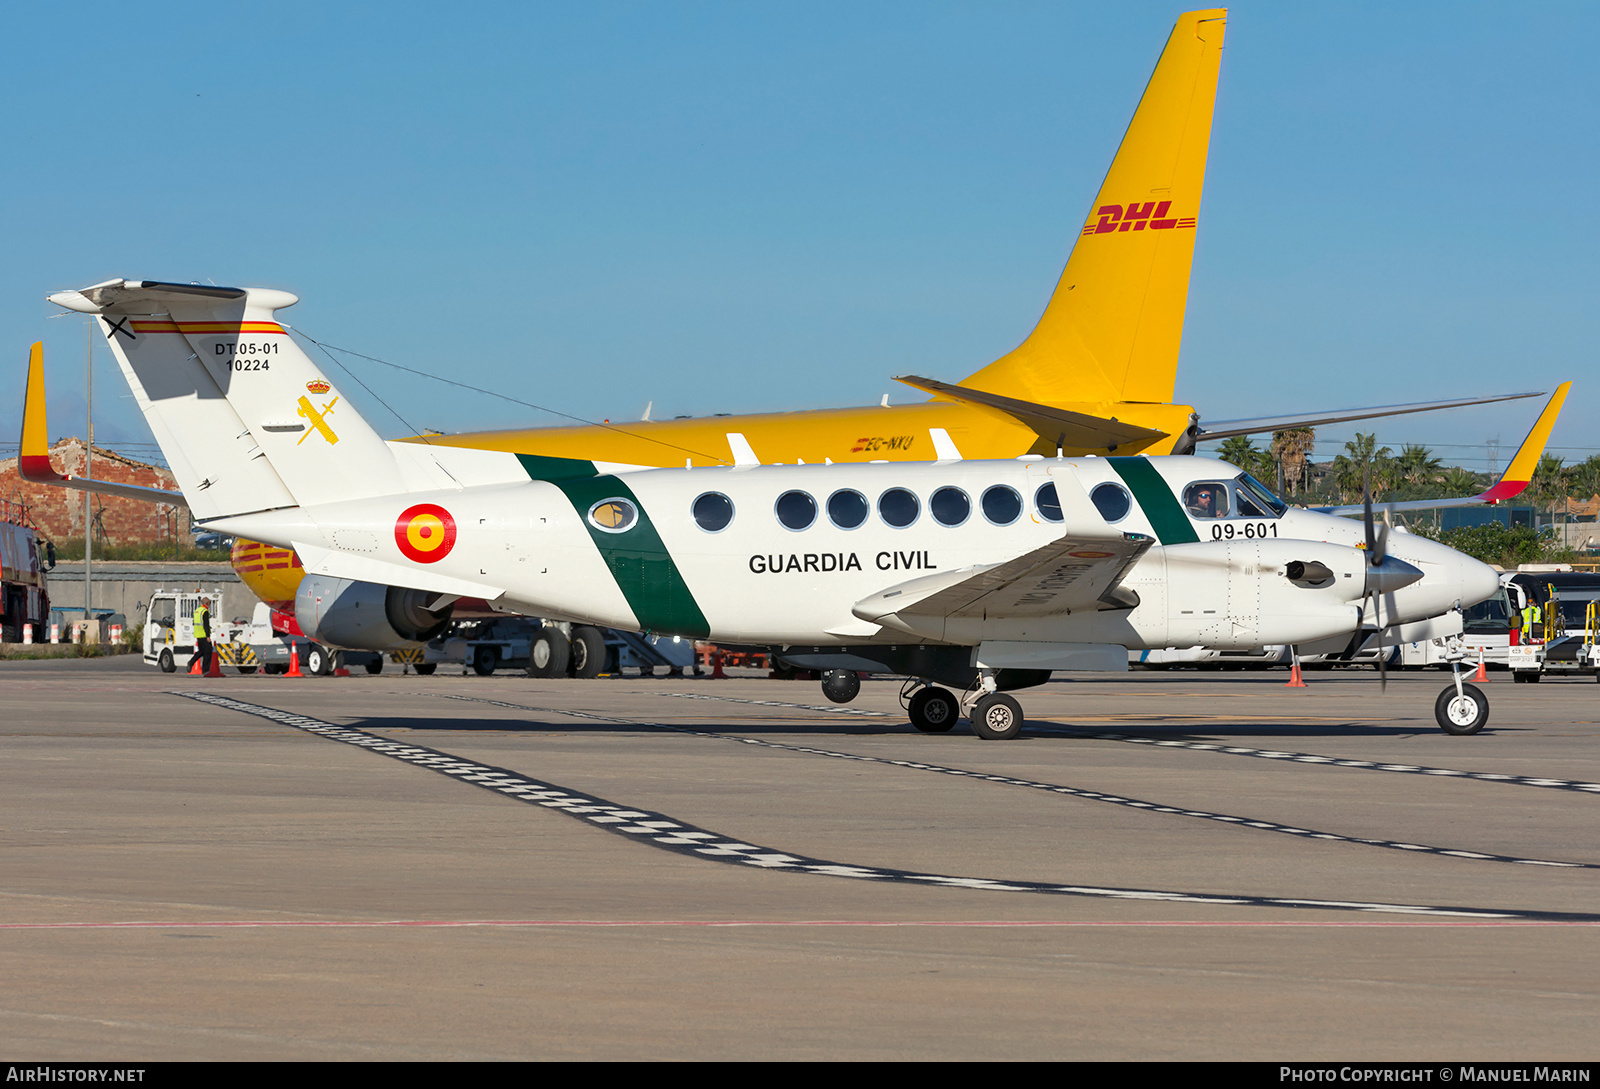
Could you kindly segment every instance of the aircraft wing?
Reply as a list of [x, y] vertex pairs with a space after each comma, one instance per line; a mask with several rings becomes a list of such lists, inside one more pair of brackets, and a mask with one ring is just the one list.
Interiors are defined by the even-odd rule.
[[1032, 429], [1041, 437], [1059, 446], [1094, 449], [1099, 448], [1113, 453], [1121, 444], [1136, 442], [1142, 447], [1168, 434], [1162, 431], [1004, 396], [919, 376], [897, 376], [895, 380], [932, 394], [943, 395], [962, 402], [991, 408], [1011, 416]]
[[1239, 436], [1383, 417], [1529, 398], [1542, 395], [1542, 391], [1529, 392], [1483, 397], [1326, 411], [1291, 415], [1220, 421], [1202, 425], [1195, 438], [1195, 442], [1205, 442]]
[[18, 463], [20, 476], [31, 482], [57, 486], [88, 492], [184, 506], [188, 503], [182, 492], [81, 477], [66, 476], [56, 472], [49, 459], [42, 355], [42, 342], [36, 342], [31, 349]]
[[893, 624], [895, 618], [1041, 617], [1063, 615], [1076, 611], [1133, 608], [1139, 599], [1119, 585], [1128, 570], [1156, 541], [1150, 536], [1129, 533], [1113, 537], [1070, 535], [1004, 563], [966, 568], [910, 580], [861, 600], [852, 609], [857, 617], [874, 623]]
[[[1430, 499], [1373, 504], [1374, 511], [1403, 512], [1496, 503], [1514, 498], [1525, 490], [1542, 455], [1570, 388], [1571, 381], [1560, 383], [1499, 480], [1484, 492], [1468, 497]], [[1312, 508], [1320, 513], [1339, 515], [1361, 515], [1364, 511], [1363, 503], [1339, 506]]]

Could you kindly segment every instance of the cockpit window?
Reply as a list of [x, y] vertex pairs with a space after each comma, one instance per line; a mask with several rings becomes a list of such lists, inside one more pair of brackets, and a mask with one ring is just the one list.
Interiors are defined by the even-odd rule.
[[1227, 516], [1229, 507], [1227, 486], [1219, 482], [1204, 482], [1189, 485], [1184, 492], [1184, 506], [1191, 517], [1201, 519], [1213, 519]]
[[1235, 486], [1237, 490], [1238, 512], [1241, 516], [1262, 517], [1280, 517], [1286, 510], [1288, 505], [1275, 496], [1271, 490], [1246, 472], [1235, 478]]

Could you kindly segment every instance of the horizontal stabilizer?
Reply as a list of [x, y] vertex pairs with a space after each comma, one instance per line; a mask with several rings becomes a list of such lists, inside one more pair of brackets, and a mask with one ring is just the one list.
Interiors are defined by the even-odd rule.
[[1528, 392], [1484, 397], [1427, 402], [1222, 421], [1202, 425], [1195, 441], [1206, 442], [1239, 436], [1326, 425], [1330, 424], [1530, 398], [1543, 395], [1543, 391]]
[[[1404, 512], [1497, 503], [1514, 498], [1522, 493], [1530, 482], [1538, 462], [1542, 456], [1571, 386], [1571, 381], [1561, 383], [1553, 394], [1501, 477], [1487, 490], [1474, 496], [1374, 504], [1374, 511]], [[1342, 506], [1315, 508], [1318, 512], [1342, 516], [1364, 514], [1364, 503]]]
[[1058, 447], [1115, 452], [1122, 444], [1137, 443], [1141, 448], [1164, 436], [1165, 432], [1118, 421], [1052, 407], [918, 376], [898, 376], [895, 380], [932, 394], [993, 409], [1010, 416], [1032, 429], [1043, 439]]
[[45, 388], [43, 375], [42, 342], [36, 342], [31, 349], [18, 463], [20, 476], [31, 482], [62, 487], [80, 491], [185, 506], [187, 502], [181, 492], [62, 474], [54, 470], [49, 457]]

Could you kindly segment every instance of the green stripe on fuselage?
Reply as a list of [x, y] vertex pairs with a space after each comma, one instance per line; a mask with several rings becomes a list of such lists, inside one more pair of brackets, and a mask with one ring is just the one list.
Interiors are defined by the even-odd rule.
[[[627, 485], [614, 475], [549, 479], [571, 501], [643, 631], [703, 638], [711, 633], [707, 621], [642, 504]], [[603, 531], [590, 523], [587, 516], [594, 504], [613, 498], [627, 499], [638, 510], [638, 521], [626, 531], [615, 533]]]
[[1162, 545], [1197, 542], [1199, 538], [1191, 522], [1169, 486], [1156, 469], [1146, 458], [1138, 457], [1113, 458], [1106, 459], [1128, 486], [1148, 519]]

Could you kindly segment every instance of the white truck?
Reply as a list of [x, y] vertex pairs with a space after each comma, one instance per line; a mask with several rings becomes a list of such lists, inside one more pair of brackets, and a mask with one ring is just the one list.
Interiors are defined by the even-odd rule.
[[302, 669], [311, 673], [329, 673], [334, 665], [329, 651], [274, 624], [271, 607], [257, 602], [249, 620], [224, 620], [222, 589], [207, 591], [156, 590], [149, 603], [143, 638], [143, 661], [169, 673], [187, 667], [196, 650], [192, 617], [202, 597], [211, 599], [211, 639], [220, 664], [237, 670], [240, 674], [253, 674], [259, 669], [267, 673], [283, 673], [289, 669], [291, 654], [297, 652]]

